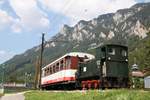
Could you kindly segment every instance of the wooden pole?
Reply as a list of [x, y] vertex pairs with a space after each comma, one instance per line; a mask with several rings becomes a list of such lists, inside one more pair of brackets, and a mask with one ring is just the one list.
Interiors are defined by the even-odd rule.
[[42, 41], [41, 48], [40, 59], [40, 63], [39, 70], [40, 68], [39, 73], [39, 89], [41, 89], [41, 81], [42, 71], [42, 67], [43, 63], [42, 60], [43, 62], [43, 57], [44, 45], [44, 35], [46, 34], [42, 33]]

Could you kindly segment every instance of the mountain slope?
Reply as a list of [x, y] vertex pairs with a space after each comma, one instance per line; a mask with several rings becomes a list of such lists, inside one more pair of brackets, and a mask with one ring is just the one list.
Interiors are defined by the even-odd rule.
[[[150, 32], [149, 32], [147, 37], [140, 41], [137, 41], [133, 44], [132, 44], [134, 49], [130, 49], [129, 58], [130, 67], [131, 65], [132, 64], [137, 63], [138, 66], [141, 70], [150, 68]], [[148, 73], [150, 74], [150, 70]]]
[[[135, 5], [128, 9], [123, 9], [119, 10], [115, 13], [111, 13], [98, 16], [98, 17], [88, 21], [81, 20], [73, 27], [66, 25], [60, 30], [61, 31], [49, 40], [50, 41], [56, 41], [64, 40], [69, 42], [56, 42], [46, 43], [44, 53], [44, 65], [48, 64], [49, 63], [53, 60], [68, 52], [72, 51], [76, 51], [91, 52], [93, 53], [92, 48], [105, 43], [115, 43], [119, 44], [128, 45], [130, 49], [131, 50], [135, 48], [134, 46], [130, 46], [136, 41], [139, 41], [146, 38], [147, 34], [150, 30], [150, 3], [141, 3]], [[34, 74], [34, 68], [36, 60], [40, 53], [40, 46], [36, 46], [22, 54], [14, 56], [14, 57], [6, 62], [5, 63], [6, 70], [6, 74], [8, 74], [7, 81], [24, 81], [24, 75], [26, 72]]]

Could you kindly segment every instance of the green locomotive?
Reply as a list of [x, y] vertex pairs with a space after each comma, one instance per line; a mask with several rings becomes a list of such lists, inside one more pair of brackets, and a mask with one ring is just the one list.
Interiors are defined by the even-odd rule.
[[118, 88], [122, 87], [124, 88], [128, 86], [128, 75], [129, 71], [128, 66], [128, 50], [127, 46], [118, 45], [114, 44], [107, 44], [96, 48], [96, 54], [95, 59], [87, 61], [85, 61], [79, 64], [78, 69], [76, 73], [76, 86], [84, 89], [87, 88], [99, 88], [99, 87], [103, 89], [104, 88]]

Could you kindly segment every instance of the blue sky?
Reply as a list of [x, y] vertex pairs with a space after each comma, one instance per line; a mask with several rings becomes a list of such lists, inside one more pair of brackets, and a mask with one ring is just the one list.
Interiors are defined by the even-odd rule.
[[46, 33], [46, 39], [48, 39], [55, 35], [62, 28], [64, 24], [67, 24], [71, 26], [75, 25], [79, 20], [89, 20], [102, 14], [114, 12], [119, 9], [127, 8], [130, 7], [136, 3], [143, 2], [149, 2], [150, 0], [0, 0], [0, 63], [2, 63], [14, 56], [15, 54], [19, 54], [39, 44], [41, 40], [41, 34], [42, 32]]

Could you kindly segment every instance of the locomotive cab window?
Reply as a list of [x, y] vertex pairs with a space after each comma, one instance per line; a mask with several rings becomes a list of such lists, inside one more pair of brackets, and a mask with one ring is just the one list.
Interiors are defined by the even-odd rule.
[[105, 47], [101, 48], [102, 53], [103, 52], [107, 51], [106, 50]]
[[125, 57], [127, 56], [127, 51], [125, 50], [121, 50], [121, 55]]
[[83, 72], [86, 72], [87, 71], [87, 67], [83, 67]]
[[113, 55], [115, 55], [115, 48], [108, 48], [108, 54]]
[[105, 57], [106, 49], [107, 48], [103, 47], [101, 49], [101, 58], [104, 59]]

